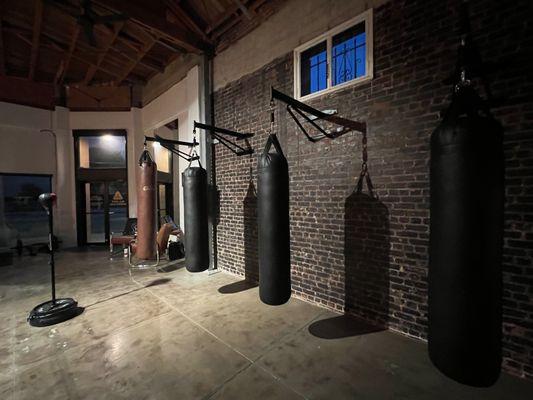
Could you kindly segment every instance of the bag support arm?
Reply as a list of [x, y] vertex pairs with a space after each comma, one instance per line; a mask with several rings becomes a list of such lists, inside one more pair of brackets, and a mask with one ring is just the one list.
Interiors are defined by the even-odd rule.
[[[238, 156], [253, 154], [254, 150], [251, 148], [249, 143], [247, 139], [252, 137], [255, 135], [252, 133], [242, 133], [223, 128], [218, 127], [201, 123], [194, 121], [194, 128], [196, 131], [196, 128], [209, 132], [212, 136], [214, 138], [218, 139], [220, 143], [231, 151]], [[229, 140], [225, 136], [229, 136], [236, 139], [237, 141], [244, 140], [246, 144], [246, 147], [241, 146], [238, 144]]]

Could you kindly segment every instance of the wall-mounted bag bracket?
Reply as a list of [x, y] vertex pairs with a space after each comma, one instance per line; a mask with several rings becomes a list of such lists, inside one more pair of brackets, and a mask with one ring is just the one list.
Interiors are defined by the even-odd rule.
[[187, 142], [183, 141], [166, 139], [156, 135], [152, 137], [145, 136], [145, 144], [149, 141], [158, 143], [165, 149], [189, 162], [191, 162], [199, 159], [199, 156], [195, 155], [193, 156], [179, 149], [179, 146], [184, 146], [188, 147], [192, 149], [199, 145], [195, 138], [192, 142]]
[[[339, 116], [334, 113], [329, 113], [318, 110], [287, 95], [271, 87], [271, 99], [279, 100], [287, 105], [287, 110], [299, 128], [304, 134], [308, 140], [314, 143], [325, 138], [334, 139], [351, 131], [355, 131], [366, 134], [366, 123], [364, 122], [350, 120]], [[305, 120], [304, 122], [309, 124], [321, 133], [316, 136], [312, 136], [304, 126], [302, 122], [295, 113], [300, 115]], [[325, 121], [339, 126], [339, 128], [333, 131], [322, 128], [316, 121]]]
[[[201, 123], [194, 121], [194, 129], [200, 129], [209, 132], [213, 138], [217, 139], [219, 142], [231, 151], [238, 156], [246, 155], [255, 153], [247, 140], [255, 135], [252, 133], [242, 133], [223, 128], [218, 127]], [[243, 140], [246, 142], [246, 148], [226, 138], [225, 136], [231, 137], [238, 141]]]

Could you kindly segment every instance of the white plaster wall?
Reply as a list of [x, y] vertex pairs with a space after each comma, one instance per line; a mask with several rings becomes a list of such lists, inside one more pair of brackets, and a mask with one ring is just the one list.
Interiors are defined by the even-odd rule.
[[[73, 144], [68, 125], [68, 109], [58, 108], [54, 111], [0, 102], [0, 172], [36, 174], [52, 174], [52, 189], [58, 196], [55, 214], [55, 232], [63, 241], [63, 247], [75, 246], [76, 240], [74, 192], [73, 160]], [[39, 132], [44, 129], [52, 130], [56, 135], [58, 153], [56, 158], [54, 138], [50, 132]], [[67, 152], [60, 149], [69, 148]]]
[[213, 70], [214, 90], [221, 88], [245, 75], [253, 72], [277, 58], [289, 53], [302, 44], [371, 8], [377, 7], [389, 0], [290, 0], [276, 13], [250, 33], [214, 57]]

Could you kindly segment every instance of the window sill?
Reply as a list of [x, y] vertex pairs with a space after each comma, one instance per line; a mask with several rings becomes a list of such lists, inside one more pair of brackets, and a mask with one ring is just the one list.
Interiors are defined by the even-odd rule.
[[303, 102], [314, 99], [331, 94], [337, 91], [350, 87], [355, 86], [371, 81], [373, 78], [373, 74], [372, 74], [352, 80], [348, 81], [338, 85], [333, 86], [329, 88], [307, 95], [301, 97], [299, 96], [295, 96], [296, 100], [302, 101]]

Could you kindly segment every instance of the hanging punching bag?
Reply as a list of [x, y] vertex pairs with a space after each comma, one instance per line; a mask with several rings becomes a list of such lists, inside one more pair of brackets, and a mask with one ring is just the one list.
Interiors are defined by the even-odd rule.
[[200, 166], [196, 167], [189, 166], [182, 174], [182, 181], [184, 201], [185, 256], [186, 260], [186, 267], [189, 272], [199, 272], [207, 270], [209, 266], [208, 219], [207, 188], [207, 173], [205, 169]]
[[148, 150], [144, 149], [139, 160], [137, 188], [137, 245], [136, 254], [137, 258], [144, 260], [151, 260], [156, 258], [157, 245], [156, 238], [157, 231], [156, 214], [156, 181], [157, 167]]
[[482, 100], [467, 86], [456, 94], [446, 115], [431, 137], [430, 188], [430, 219], [428, 339], [429, 355], [435, 366], [447, 376], [461, 383], [476, 386], [490, 386], [498, 379], [501, 363], [501, 255], [503, 228], [504, 170], [501, 126], [489, 114], [482, 115], [471, 106]]
[[[291, 295], [290, 258], [289, 205], [289, 187], [288, 164], [276, 136], [272, 133], [268, 139], [265, 148], [258, 161], [258, 231], [259, 253], [259, 292], [261, 301], [270, 305], [280, 305], [288, 301]], [[275, 147], [276, 153], [269, 152], [271, 145]]]

